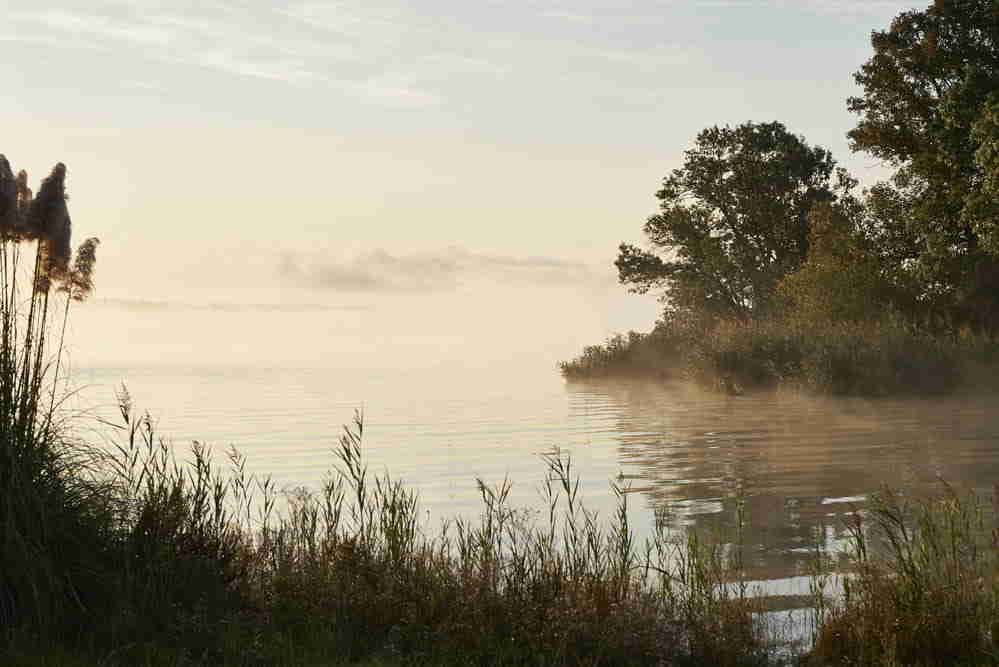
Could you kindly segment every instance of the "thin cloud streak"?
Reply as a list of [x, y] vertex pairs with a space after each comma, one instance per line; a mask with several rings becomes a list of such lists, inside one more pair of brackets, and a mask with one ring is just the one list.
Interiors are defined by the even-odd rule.
[[594, 286], [608, 283], [607, 277], [584, 263], [551, 257], [537, 256], [516, 257], [473, 252], [453, 246], [439, 251], [405, 255], [395, 255], [383, 249], [378, 249], [347, 259], [312, 257], [288, 254], [283, 257], [277, 273], [284, 280], [296, 285], [359, 292], [389, 293], [398, 292], [432, 292], [453, 290], [465, 284], [482, 281], [504, 284], [527, 284], [540, 286], [589, 285]]
[[816, 13], [822, 15], [858, 16], [863, 15], [879, 15], [885, 13], [896, 13], [899, 9], [899, 2], [892, 0], [697, 0], [694, 4], [698, 7], [720, 9], [750, 9], [791, 10]]
[[[833, 17], [853, 18], [891, 16], [906, 8], [905, 4], [897, 0], [686, 0], [682, 3], [668, 3], [691, 10], [727, 10], [750, 9], [774, 11], [787, 11]], [[661, 7], [662, 11], [649, 12], [647, 6], [653, 3], [637, 3], [625, 10], [619, 1], [595, 0], [581, 7], [580, 3], [552, 2], [537, 12], [537, 16], [548, 21], [556, 21], [581, 28], [592, 28], [614, 25], [619, 27], [657, 25], [669, 20], [669, 7]], [[922, 6], [918, 2], [913, 7]], [[644, 50], [636, 48], [637, 53]]]
[[53, 30], [78, 35], [87, 35], [97, 38], [113, 39], [141, 46], [152, 46], [165, 47], [175, 41], [175, 35], [169, 30], [150, 22], [129, 22], [117, 21], [105, 16], [72, 12], [57, 9], [43, 12], [39, 14], [16, 13], [14, 18], [23, 20], [28, 19]]
[[573, 24], [591, 26], [597, 21], [594, 15], [554, 9], [540, 12], [540, 16], [547, 18], [555, 19]]
[[309, 303], [293, 304], [281, 303], [194, 303], [175, 301], [115, 298], [100, 298], [94, 300], [95, 304], [114, 307], [136, 312], [199, 311], [207, 311], [225, 313], [280, 313], [366, 311], [371, 310], [371, 306], [363, 305], [333, 305]]
[[607, 79], [602, 70], [611, 69], [626, 78], [637, 65], [640, 69], [689, 65], [696, 55], [691, 50], [659, 43], [645, 45], [616, 41], [594, 29], [598, 25], [628, 18], [619, 11], [612, 16], [589, 14], [589, 7], [569, 8], [553, 3], [532, 8], [490, 6], [477, 9], [442, 2], [421, 11], [406, 5], [350, 0], [299, 3], [286, 7], [215, 2], [178, 6], [154, 4], [139, 8], [119, 0], [35, 12], [14, 12], [10, 17], [12, 30], [5, 41], [37, 41], [50, 36], [52, 44], [66, 48], [86, 48], [88, 44], [104, 50], [126, 51], [132, 56], [162, 63], [203, 68], [225, 74], [299, 86], [321, 86], [378, 106], [413, 108], [439, 106], [453, 99], [475, 95], [474, 90], [491, 91], [513, 74], [527, 81], [553, 76]]
[[[118, 48], [136, 52], [140, 57], [163, 63], [203, 68], [227, 74], [295, 85], [323, 85], [348, 95], [389, 106], [415, 107], [438, 104], [439, 96], [411, 85], [409, 78], [380, 70], [358, 73], [354, 76], [337, 76], [336, 69], [366, 64], [360, 47], [293, 31], [295, 38], [281, 39], [274, 37], [267, 16], [245, 11], [237, 12], [224, 5], [216, 4], [213, 9], [226, 12], [221, 18], [203, 12], [195, 18], [152, 11], [139, 15], [113, 17], [105, 13], [60, 9], [37, 13], [20, 12], [12, 15], [15, 30], [2, 38], [7, 42], [39, 43], [66, 48], [88, 48], [108, 52]], [[365, 34], [352, 36], [353, 42], [364, 43]]]

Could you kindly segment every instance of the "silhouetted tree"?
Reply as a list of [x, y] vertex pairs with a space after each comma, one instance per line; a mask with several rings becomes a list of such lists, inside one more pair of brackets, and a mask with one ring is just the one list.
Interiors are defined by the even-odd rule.
[[808, 145], [803, 138], [789, 133], [782, 123], [748, 123], [739, 126], [707, 129], [698, 134], [694, 148], [685, 152], [683, 166], [669, 173], [657, 195], [661, 212], [649, 218], [644, 227], [650, 250], [622, 243], [616, 264], [621, 282], [640, 293], [659, 288], [668, 309], [689, 309], [702, 313], [744, 319], [772, 312], [777, 284], [806, 260], [809, 244], [809, 213], [817, 203], [833, 206], [858, 206], [850, 193], [857, 183], [837, 166], [828, 150]]

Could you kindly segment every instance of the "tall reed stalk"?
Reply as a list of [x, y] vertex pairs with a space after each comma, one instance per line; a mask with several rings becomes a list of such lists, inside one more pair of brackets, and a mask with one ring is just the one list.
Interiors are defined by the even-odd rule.
[[55, 419], [57, 394], [55, 373], [61, 362], [63, 327], [54, 357], [50, 350], [51, 310], [58, 297], [65, 299], [64, 322], [71, 301], [84, 299], [91, 290], [97, 239], [87, 240], [78, 251], [75, 265], [70, 267], [70, 220], [66, 203], [65, 166], [59, 163], [43, 182], [36, 197], [28, 187], [25, 172], [14, 175], [6, 158], [0, 155], [0, 628], [50, 625], [66, 618], [70, 609], [84, 605], [83, 581], [92, 574], [81, 554], [99, 545], [99, 529], [89, 497], [97, 488], [84, 482], [85, 475], [66, 474], [68, 470], [83, 464], [78, 455], [64, 446], [65, 437]]

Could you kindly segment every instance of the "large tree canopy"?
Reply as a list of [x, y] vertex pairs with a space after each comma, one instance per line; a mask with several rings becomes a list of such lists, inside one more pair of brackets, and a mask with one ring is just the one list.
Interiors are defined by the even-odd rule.
[[999, 4], [993, 0], [938, 0], [924, 11], [904, 11], [894, 19], [889, 29], [872, 33], [873, 55], [854, 76], [864, 93], [847, 101], [850, 110], [860, 115], [859, 123], [849, 134], [853, 149], [866, 151], [898, 167], [893, 181], [871, 190], [872, 210], [891, 211], [889, 230], [894, 241], [906, 240], [909, 249], [895, 248], [910, 260], [906, 267], [926, 285], [926, 298], [941, 303], [960, 320], [993, 319], [990, 313], [999, 302], [999, 272], [995, 254], [999, 251], [999, 229], [995, 193], [999, 180], [997, 94], [999, 90]]
[[667, 307], [745, 319], [769, 312], [774, 305], [776, 288], [781, 279], [798, 268], [807, 257], [809, 242], [809, 212], [819, 202], [839, 207], [853, 201], [849, 193], [857, 183], [836, 167], [828, 150], [808, 145], [802, 138], [789, 133], [783, 124], [774, 122], [707, 129], [698, 134], [694, 148], [685, 152], [683, 166], [667, 175], [658, 194], [660, 213], [650, 217], [643, 228], [651, 247], [647, 250], [623, 243], [616, 263], [621, 281], [639, 293], [661, 288]]

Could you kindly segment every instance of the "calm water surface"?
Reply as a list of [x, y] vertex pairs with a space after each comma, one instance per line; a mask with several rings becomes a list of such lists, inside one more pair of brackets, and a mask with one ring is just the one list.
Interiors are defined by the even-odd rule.
[[570, 453], [586, 504], [607, 516], [615, 509], [610, 481], [630, 485], [629, 506], [633, 528], [641, 535], [650, 532], [654, 508], [667, 508], [674, 524], [731, 536], [741, 503], [748, 528], [743, 538], [748, 573], [776, 593], [804, 592], [811, 550], [817, 539], [834, 549], [843, 543], [844, 517], [883, 484], [913, 492], [929, 490], [938, 477], [960, 486], [986, 490], [999, 480], [999, 402], [994, 395], [910, 400], [821, 400], [777, 394], [729, 397], [684, 387], [637, 383], [566, 384], [557, 373], [555, 364], [616, 329], [647, 328], [657, 310], [630, 311], [635, 302], [615, 288], [504, 288], [482, 284], [444, 295], [357, 296], [348, 302], [333, 293], [252, 290], [221, 294], [199, 292], [135, 302], [126, 291], [76, 309], [69, 332], [73, 384], [81, 390], [71, 401], [81, 427], [108, 433], [94, 418], [114, 416], [114, 388], [126, 381], [136, 406], [151, 411], [162, 434], [183, 450], [196, 438], [223, 450], [234, 444], [246, 456], [252, 473], [271, 476], [280, 487], [318, 486], [334, 462], [329, 449], [358, 408], [365, 413], [364, 449], [372, 471], [387, 470], [419, 491], [430, 529], [457, 513], [474, 519], [480, 509], [476, 478], [494, 484], [510, 478], [514, 505], [541, 509], [540, 486], [546, 472], [540, 456], [559, 448]]
[[613, 508], [610, 480], [629, 483], [631, 520], [639, 533], [648, 533], [654, 507], [668, 507], [676, 524], [724, 533], [735, 526], [739, 498], [744, 501], [746, 559], [753, 579], [785, 581], [785, 592], [801, 592], [816, 537], [834, 548], [844, 535], [843, 517], [883, 484], [911, 491], [928, 490], [940, 477], [960, 486], [986, 490], [999, 480], [999, 404], [995, 395], [911, 400], [822, 400], [776, 394], [730, 397], [701, 392], [688, 387], [637, 383], [564, 383], [551, 366], [512, 361], [491, 371], [444, 364], [402, 371], [288, 367], [248, 368], [205, 365], [182, 369], [162, 364], [123, 367], [99, 366], [78, 369], [74, 379], [83, 388], [76, 404], [87, 412], [80, 420], [113, 413], [113, 387], [126, 380], [137, 405], [151, 410], [164, 434], [180, 448], [195, 439], [242, 450], [255, 474], [270, 474], [281, 487], [317, 486], [331, 466], [330, 446], [355, 409], [363, 409], [366, 424], [364, 446], [373, 471], [386, 469], [419, 491], [430, 522], [459, 513], [474, 516], [479, 508], [475, 477], [491, 483], [512, 479], [514, 504], [540, 508], [541, 454], [560, 448], [572, 455], [586, 503], [606, 516]]

